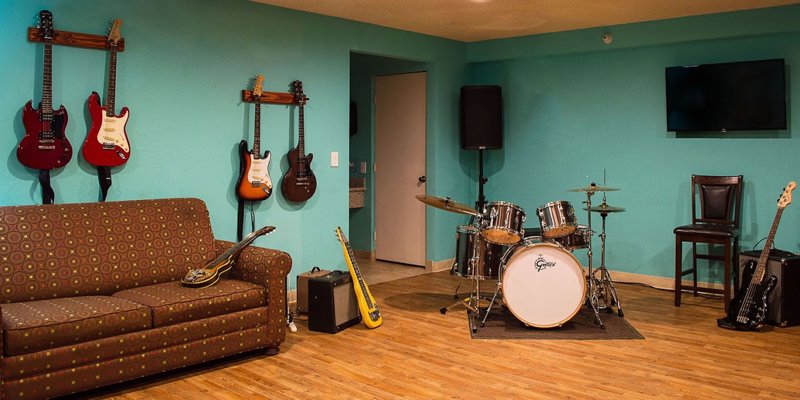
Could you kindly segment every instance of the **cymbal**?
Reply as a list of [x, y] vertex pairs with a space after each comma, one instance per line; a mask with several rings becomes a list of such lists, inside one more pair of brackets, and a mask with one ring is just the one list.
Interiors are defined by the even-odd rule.
[[444, 198], [430, 195], [417, 195], [416, 198], [420, 201], [426, 204], [442, 210], [463, 214], [477, 216], [480, 214], [473, 208], [452, 200], [448, 197]]
[[[600, 204], [599, 206], [595, 206], [591, 207], [591, 211], [594, 212], [604, 212], [609, 213], [620, 212], [624, 212], [625, 210], [624, 208], [611, 206], [606, 204]], [[587, 206], [582, 209], [587, 210]]]
[[566, 191], [573, 192], [599, 192], [618, 191], [622, 189], [599, 186], [593, 183], [585, 187], [573, 189], [569, 189]]

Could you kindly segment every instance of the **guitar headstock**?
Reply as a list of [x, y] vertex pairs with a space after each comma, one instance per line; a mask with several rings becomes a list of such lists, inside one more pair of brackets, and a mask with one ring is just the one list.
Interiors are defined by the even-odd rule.
[[303, 91], [302, 81], [298, 80], [292, 81], [292, 83], [295, 100], [301, 106], [306, 104], [307, 97], [305, 95]]
[[335, 232], [338, 240], [343, 244], [347, 242], [347, 240], [341, 228], [342, 227], [336, 227]]
[[260, 74], [256, 76], [254, 83], [253, 92], [252, 91], [253, 96], [257, 98], [261, 96], [263, 92], [263, 86], [264, 76]]
[[116, 46], [121, 39], [120, 33], [120, 29], [122, 24], [122, 19], [114, 19], [111, 24], [108, 33], [107, 38], [107, 42], [112, 46]]
[[42, 39], [49, 40], [53, 39], [54, 35], [53, 22], [53, 17], [51, 12], [47, 10], [42, 10], [39, 14], [39, 19], [38, 30], [39, 35]]
[[796, 182], [790, 181], [786, 186], [783, 191], [778, 201], [778, 208], [784, 208], [790, 204], [792, 200], [792, 192], [797, 186]]

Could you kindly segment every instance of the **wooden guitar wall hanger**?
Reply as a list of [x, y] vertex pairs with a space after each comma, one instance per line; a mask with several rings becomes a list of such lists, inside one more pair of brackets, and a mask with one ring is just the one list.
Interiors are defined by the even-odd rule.
[[[55, 30], [53, 30], [53, 39], [47, 40], [51, 44], [102, 50], [106, 50], [110, 49], [110, 45], [106, 36]], [[28, 40], [32, 42], [45, 42], [44, 38], [40, 36], [36, 27], [29, 27], [27, 31]], [[120, 39], [116, 45], [116, 52], [122, 52], [125, 50], [125, 43], [124, 39]]]

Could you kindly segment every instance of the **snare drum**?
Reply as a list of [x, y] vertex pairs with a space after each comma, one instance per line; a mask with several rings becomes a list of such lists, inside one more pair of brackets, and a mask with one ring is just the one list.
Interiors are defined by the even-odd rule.
[[457, 258], [454, 273], [461, 277], [479, 279], [483, 280], [488, 279], [497, 279], [501, 264], [502, 258], [507, 249], [506, 246], [489, 243], [482, 237], [478, 229], [473, 226], [457, 226]]
[[568, 235], [552, 239], [553, 241], [558, 243], [566, 249], [571, 250], [586, 248], [588, 248], [591, 240], [592, 233], [586, 225], [578, 225], [575, 231]]
[[523, 224], [526, 219], [526, 213], [522, 208], [512, 203], [499, 201], [487, 203], [484, 209], [484, 220], [485, 224], [481, 234], [487, 241], [497, 244], [512, 244], [517, 243], [523, 238], [524, 232]]
[[542, 236], [550, 238], [565, 236], [574, 232], [577, 226], [574, 210], [570, 203], [566, 201], [557, 201], [547, 203], [536, 209], [538, 214], [542, 230]]
[[514, 316], [527, 326], [545, 328], [561, 326], [576, 314], [585, 300], [585, 280], [583, 268], [571, 253], [552, 243], [538, 243], [516, 247], [504, 267], [502, 277], [502, 287], [504, 303]]

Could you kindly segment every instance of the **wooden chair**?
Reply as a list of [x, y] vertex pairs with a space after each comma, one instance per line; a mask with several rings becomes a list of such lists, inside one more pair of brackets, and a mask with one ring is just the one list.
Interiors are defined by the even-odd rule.
[[[695, 297], [698, 293], [697, 278], [697, 259], [722, 261], [724, 266], [723, 290], [715, 288], [699, 288], [704, 292], [724, 294], [724, 306], [727, 311], [731, 296], [732, 261], [738, 250], [738, 238], [740, 223], [740, 215], [743, 186], [743, 176], [710, 176], [692, 175], [691, 182], [692, 206], [692, 224], [674, 228], [676, 242], [675, 253], [675, 306], [680, 306], [682, 289], [692, 289]], [[697, 254], [697, 243], [724, 246], [724, 255]], [[692, 269], [683, 270], [682, 262], [683, 256], [683, 242], [692, 242]], [[688, 274], [693, 274], [693, 286], [687, 286], [682, 284], [682, 277]], [[699, 217], [697, 203], [699, 198]]]

